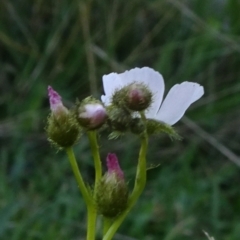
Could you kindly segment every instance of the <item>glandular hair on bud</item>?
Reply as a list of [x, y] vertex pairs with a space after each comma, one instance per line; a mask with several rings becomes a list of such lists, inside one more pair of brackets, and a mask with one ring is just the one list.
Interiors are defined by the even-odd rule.
[[107, 108], [108, 118], [108, 123], [113, 130], [115, 131], [124, 132], [128, 131], [132, 120], [132, 116], [130, 111], [128, 109], [124, 108], [120, 108], [114, 105], [112, 105]]
[[104, 176], [99, 183], [96, 190], [96, 201], [98, 212], [104, 216], [108, 218], [113, 218], [117, 216], [121, 213], [127, 208], [128, 198], [128, 189], [126, 183], [117, 181], [112, 176], [110, 180], [107, 176]]
[[58, 117], [56, 117], [52, 112], [48, 119], [46, 130], [48, 137], [49, 141], [61, 149], [63, 148], [67, 148], [72, 146], [76, 143], [79, 138], [81, 129], [76, 121], [74, 116], [69, 111], [69, 113], [58, 115]]

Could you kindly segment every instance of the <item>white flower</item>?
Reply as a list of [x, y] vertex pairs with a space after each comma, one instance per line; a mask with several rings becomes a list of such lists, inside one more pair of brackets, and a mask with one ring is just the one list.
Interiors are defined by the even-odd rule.
[[168, 125], [172, 125], [181, 119], [187, 109], [192, 103], [196, 101], [204, 94], [204, 90], [202, 86], [197, 83], [189, 82], [183, 82], [183, 83], [174, 85], [170, 90], [163, 102], [164, 86], [164, 81], [162, 75], [158, 72], [148, 67], [144, 67], [142, 68], [135, 68], [124, 72], [119, 74], [115, 73], [111, 73], [103, 76], [103, 85], [105, 94], [101, 98], [103, 103], [107, 106], [111, 104], [111, 99], [116, 90], [120, 90], [121, 88], [134, 82], [143, 83], [148, 86], [149, 90], [153, 93], [153, 100], [151, 105], [146, 112], [146, 117], [150, 119], [154, 119], [168, 124]]

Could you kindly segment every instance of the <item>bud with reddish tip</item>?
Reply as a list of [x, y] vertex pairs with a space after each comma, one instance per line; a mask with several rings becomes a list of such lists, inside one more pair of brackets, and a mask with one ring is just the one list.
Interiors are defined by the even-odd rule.
[[98, 184], [95, 193], [95, 197], [97, 208], [99, 213], [108, 218], [113, 218], [121, 213], [127, 208], [128, 198], [128, 188], [124, 178], [124, 174], [119, 165], [118, 160], [116, 155], [109, 153], [107, 157], [107, 166], [108, 170], [106, 174], [102, 178]]
[[111, 177], [112, 175], [116, 175], [116, 179], [117, 178], [121, 180], [124, 180], [124, 174], [119, 165], [118, 160], [116, 154], [110, 153], [109, 153], [107, 157], [106, 163], [107, 161], [107, 167], [108, 171], [107, 173], [107, 177]]
[[146, 109], [151, 105], [152, 101], [152, 94], [148, 87], [145, 84], [141, 83], [137, 83], [135, 82], [130, 84], [115, 92], [112, 98], [112, 103], [117, 106], [123, 107], [127, 107], [129, 109], [133, 111], [141, 111]]
[[64, 148], [71, 147], [78, 140], [80, 133], [80, 129], [76, 121], [74, 116], [62, 103], [61, 97], [50, 85], [48, 88], [48, 93], [50, 105], [51, 113], [48, 119], [48, 121], [46, 129], [48, 136], [49, 141], [55, 145], [60, 148]]
[[126, 94], [124, 98], [125, 103], [128, 108], [134, 111], [141, 111], [146, 109], [150, 106], [152, 99], [152, 94], [144, 84], [138, 83], [131, 83], [127, 88]]
[[48, 93], [50, 105], [50, 108], [55, 117], [57, 117], [61, 115], [61, 114], [65, 115], [68, 114], [68, 110], [65, 106], [64, 107], [62, 103], [61, 96], [50, 86], [48, 86]]
[[80, 125], [88, 130], [94, 130], [99, 128], [106, 122], [107, 118], [107, 113], [105, 108], [100, 101], [97, 100], [92, 97], [89, 97], [85, 99], [79, 104], [78, 104], [76, 112], [77, 121], [78, 121]]

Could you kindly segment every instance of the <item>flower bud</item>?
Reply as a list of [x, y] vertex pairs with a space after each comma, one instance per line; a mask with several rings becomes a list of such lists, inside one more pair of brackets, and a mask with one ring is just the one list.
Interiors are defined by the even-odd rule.
[[108, 122], [111, 128], [115, 131], [123, 132], [128, 131], [129, 128], [132, 120], [132, 118], [131, 114], [128, 109], [124, 108], [118, 108], [118, 107], [114, 105], [110, 105], [107, 110], [108, 114], [109, 121]]
[[60, 148], [66, 148], [71, 146], [75, 144], [75, 143], [78, 139], [80, 134], [80, 129], [77, 123], [73, 114], [64, 106], [63, 105], [61, 100], [61, 96], [49, 86], [48, 88], [48, 92], [50, 104], [51, 114], [48, 119], [48, 121], [46, 129], [48, 136], [49, 141]]
[[113, 218], [121, 213], [127, 208], [128, 198], [128, 189], [124, 179], [124, 174], [121, 169], [119, 165], [118, 160], [115, 154], [110, 153], [107, 157], [107, 166], [108, 170], [106, 174], [102, 178], [98, 184], [96, 189], [95, 196], [96, 203], [99, 214], [100, 212], [104, 216], [109, 218]]
[[144, 125], [141, 119], [142, 118], [136, 118], [138, 117], [134, 118], [133, 118], [131, 122], [130, 129], [130, 131], [134, 134], [135, 134], [139, 135], [143, 133], [145, 129]]
[[152, 94], [145, 85], [138, 83], [133, 83], [126, 87], [127, 91], [124, 99], [126, 106], [130, 109], [134, 111], [141, 111], [146, 109], [150, 106], [152, 99]]
[[134, 83], [128, 85], [117, 91], [113, 94], [112, 101], [116, 106], [120, 106], [120, 107], [124, 106], [133, 111], [141, 111], [146, 109], [151, 105], [152, 99], [152, 94], [148, 87], [142, 83], [138, 83], [134, 82]]
[[77, 119], [80, 125], [88, 130], [92, 130], [100, 128], [106, 121], [107, 119], [107, 115], [106, 110], [100, 101], [97, 100], [91, 97], [89, 97], [85, 99], [77, 106]]
[[68, 110], [62, 103], [61, 96], [55, 91], [54, 90], [51, 86], [48, 86], [48, 93], [50, 105], [50, 110], [51, 108], [52, 114], [57, 118], [62, 116], [60, 115], [64, 115], [68, 114]]

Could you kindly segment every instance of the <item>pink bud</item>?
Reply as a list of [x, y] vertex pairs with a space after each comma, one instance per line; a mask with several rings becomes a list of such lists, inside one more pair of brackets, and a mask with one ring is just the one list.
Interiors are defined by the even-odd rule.
[[88, 103], [79, 108], [78, 120], [79, 120], [82, 125], [83, 126], [89, 129], [96, 129], [100, 127], [105, 123], [107, 116], [106, 110], [102, 104], [96, 103]]
[[136, 103], [141, 102], [144, 100], [144, 94], [142, 90], [143, 89], [137, 88], [133, 88], [133, 86], [131, 90], [130, 88], [129, 94], [130, 95], [128, 95], [130, 99], [131, 99], [133, 103], [136, 102]]
[[124, 95], [126, 106], [130, 109], [136, 111], [141, 111], [146, 109], [150, 106], [152, 99], [152, 94], [149, 90], [148, 87], [143, 84], [133, 83], [128, 86], [124, 87], [127, 91], [125, 97]]
[[113, 218], [117, 216], [121, 213], [127, 208], [128, 198], [128, 188], [127, 184], [124, 179], [124, 174], [119, 165], [118, 160], [116, 155], [112, 153], [109, 153], [106, 160], [107, 162], [107, 166], [108, 170], [101, 179], [98, 184], [94, 194], [97, 208], [99, 213], [108, 218]]
[[67, 108], [63, 106], [61, 99], [61, 96], [54, 90], [53, 89], [51, 86], [48, 86], [48, 93], [50, 105], [51, 110], [53, 114], [57, 116], [58, 115], [61, 113], [66, 113], [64, 114], [68, 113], [68, 112]]
[[123, 180], [124, 178], [124, 174], [119, 165], [117, 156], [115, 155], [117, 154], [109, 153], [107, 157], [107, 162], [108, 174], [111, 174], [115, 173], [118, 178]]

